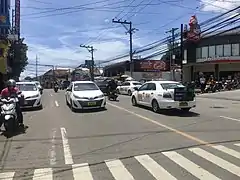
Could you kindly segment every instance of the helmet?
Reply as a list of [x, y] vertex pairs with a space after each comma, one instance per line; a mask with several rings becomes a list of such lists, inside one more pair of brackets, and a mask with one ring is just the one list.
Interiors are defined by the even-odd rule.
[[10, 87], [15, 87], [16, 85], [16, 81], [12, 79], [9, 79], [7, 82], [7, 86]]

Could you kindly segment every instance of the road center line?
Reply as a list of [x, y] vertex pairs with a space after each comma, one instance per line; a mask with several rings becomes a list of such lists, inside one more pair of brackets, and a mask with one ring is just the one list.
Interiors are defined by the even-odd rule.
[[65, 164], [73, 164], [73, 160], [70, 148], [68, 141], [66, 129], [62, 127], [61, 130], [62, 139], [63, 147], [64, 152]]
[[129, 113], [147, 121], [162, 127], [182, 136], [184, 136], [184, 137], [199, 143], [204, 145], [211, 146], [212, 146], [209, 142], [205, 141], [190, 135], [184, 132], [178, 130], [171, 127], [158, 122], [154, 120], [149, 118], [136, 113], [132, 111], [128, 110], [124, 108], [113, 104], [108, 102], [109, 105], [111, 106], [119, 109]]
[[55, 101], [55, 104], [58, 108], [59, 106], [59, 105], [57, 101]]
[[221, 118], [230, 120], [240, 122], [240, 119], [237, 119], [225, 116], [218, 116]]
[[52, 145], [49, 152], [50, 160], [50, 164], [52, 165], [56, 165], [56, 157], [55, 144], [56, 130], [57, 129], [53, 129], [52, 133], [51, 134], [51, 143]]

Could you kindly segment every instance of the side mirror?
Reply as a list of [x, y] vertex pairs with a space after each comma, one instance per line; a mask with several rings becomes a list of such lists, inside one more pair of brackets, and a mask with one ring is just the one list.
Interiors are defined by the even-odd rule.
[[140, 89], [137, 87], [132, 88], [137, 91]]

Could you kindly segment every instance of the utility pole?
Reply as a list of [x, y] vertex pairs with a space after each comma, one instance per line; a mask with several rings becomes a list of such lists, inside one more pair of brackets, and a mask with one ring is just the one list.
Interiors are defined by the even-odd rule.
[[[132, 36], [135, 31], [139, 29], [133, 28], [132, 27], [132, 23], [133, 22], [129, 21], [124, 20], [126, 21], [116, 20], [112, 19], [112, 22], [115, 23], [122, 24], [125, 28], [128, 31], [125, 33], [130, 35], [130, 74], [132, 78], [133, 76], [134, 69], [133, 54], [132, 40]], [[123, 25], [129, 25], [129, 29], [128, 29]]]
[[90, 71], [91, 80], [94, 81], [94, 54], [93, 53], [95, 49], [94, 50], [93, 46], [80, 45], [80, 47], [88, 49], [88, 50], [91, 54], [91, 58]]
[[174, 47], [175, 43], [174, 45], [175, 41], [175, 31], [179, 29], [177, 28], [172, 28], [172, 29], [166, 32], [167, 33], [171, 33], [171, 38], [170, 45], [171, 43], [170, 54], [169, 52], [170, 56], [170, 73], [172, 70], [172, 73], [171, 73], [174, 81], [175, 79], [175, 70], [172, 65], [176, 64], [175, 63], [174, 50], [175, 48]]
[[38, 81], [38, 56], [36, 54], [36, 65], [35, 63], [36, 69], [36, 81]]
[[181, 82], [183, 82], [183, 60], [185, 60], [184, 57], [184, 50], [183, 46], [184, 48], [183, 39], [183, 30], [184, 28], [182, 23], [181, 25], [181, 42], [180, 46], [181, 50], [180, 48], [181, 60]]

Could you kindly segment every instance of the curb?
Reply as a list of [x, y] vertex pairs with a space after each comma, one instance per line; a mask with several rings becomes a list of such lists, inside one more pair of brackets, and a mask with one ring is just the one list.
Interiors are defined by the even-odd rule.
[[236, 101], [240, 101], [240, 99], [227, 98], [223, 97], [215, 97], [201, 96], [196, 96], [199, 98], [213, 99], [227, 100]]

